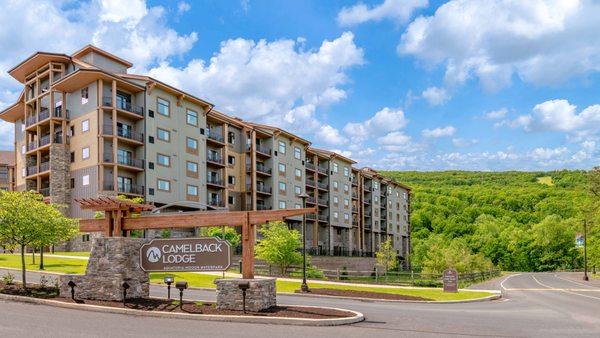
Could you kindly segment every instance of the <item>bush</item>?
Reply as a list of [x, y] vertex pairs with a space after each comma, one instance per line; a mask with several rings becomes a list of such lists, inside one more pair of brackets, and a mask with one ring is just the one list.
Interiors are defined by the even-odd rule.
[[347, 268], [346, 266], [342, 266], [341, 272], [340, 275], [340, 280], [348, 280], [348, 273]]
[[5, 285], [13, 285], [14, 283], [14, 276], [9, 272], [7, 272], [2, 278], [2, 280]]

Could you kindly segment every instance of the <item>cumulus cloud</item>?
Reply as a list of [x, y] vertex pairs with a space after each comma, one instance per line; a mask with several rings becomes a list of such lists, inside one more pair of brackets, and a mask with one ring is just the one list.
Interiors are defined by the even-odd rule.
[[440, 127], [433, 129], [426, 129], [422, 130], [421, 134], [423, 137], [430, 138], [435, 138], [446, 137], [454, 135], [456, 131], [456, 128], [452, 126], [448, 126], [444, 127]]
[[408, 121], [405, 116], [404, 112], [400, 109], [394, 109], [386, 107], [375, 113], [371, 118], [370, 118], [362, 122], [346, 124], [343, 130], [348, 136], [358, 141], [364, 140], [368, 138], [374, 138], [389, 132], [396, 131], [402, 129], [407, 125]]
[[369, 21], [380, 21], [385, 19], [389, 19], [401, 23], [406, 22], [416, 10], [427, 7], [428, 5], [428, 0], [385, 0], [384, 2], [378, 5], [370, 7], [362, 3], [359, 3], [350, 7], [345, 7], [338, 13], [337, 20], [340, 25], [345, 26], [355, 25]]
[[503, 108], [497, 110], [488, 112], [484, 114], [484, 116], [486, 119], [495, 120], [504, 118], [507, 114], [509, 109]]
[[578, 0], [489, 1], [467, 0], [453, 0], [439, 7], [433, 15], [419, 17], [411, 22], [403, 34], [397, 49], [401, 55], [411, 55], [426, 63], [445, 66], [445, 82], [449, 85], [461, 84], [472, 78], [477, 78], [486, 90], [496, 90], [510, 84], [513, 74], [518, 75], [523, 81], [540, 85], [557, 84], [575, 76], [589, 74], [600, 70], [600, 42], [595, 32], [600, 31], [600, 4], [596, 1]]
[[450, 98], [450, 96], [446, 89], [442, 88], [434, 87], [429, 87], [421, 93], [422, 97], [428, 101], [430, 105], [434, 106], [441, 105], [448, 101]]
[[180, 15], [190, 10], [191, 9], [191, 5], [188, 3], [184, 1], [180, 1], [177, 5], [178, 14], [180, 14]]
[[474, 145], [478, 143], [478, 140], [476, 139], [471, 139], [457, 138], [453, 138], [452, 140], [452, 144], [457, 147], [468, 147]]

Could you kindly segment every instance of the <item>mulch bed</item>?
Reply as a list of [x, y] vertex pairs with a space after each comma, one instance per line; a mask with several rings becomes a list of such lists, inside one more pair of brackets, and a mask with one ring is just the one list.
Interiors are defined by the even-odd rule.
[[[182, 308], [179, 307], [178, 301], [173, 300], [169, 301], [164, 299], [128, 299], [124, 306], [122, 302], [112, 301], [88, 300], [73, 300], [69, 298], [57, 297], [54, 300], [70, 303], [74, 303], [131, 309], [145, 311], [156, 311], [197, 314], [220, 315], [244, 315], [243, 311], [225, 310], [220, 310], [216, 309], [216, 304], [207, 302], [200, 302], [184, 301]], [[295, 318], [322, 319], [328, 319], [354, 316], [354, 313], [332, 309], [316, 308], [307, 308], [291, 306], [276, 306], [269, 309], [263, 310], [259, 312], [252, 312], [248, 311], [245, 315], [250, 316], [290, 317]]]
[[28, 283], [27, 289], [23, 289], [21, 284], [16, 284], [18, 283], [8, 285], [0, 281], [0, 293], [5, 294], [11, 295], [24, 296], [36, 298], [54, 298], [58, 296], [58, 291], [55, 287], [43, 286]]
[[[332, 289], [318, 288], [311, 288], [310, 291], [311, 294], [334, 296], [357, 298], [381, 299], [392, 300], [400, 300], [423, 301], [431, 301], [432, 299], [425, 298], [421, 297], [386, 293], [373, 292], [367, 291], [345, 290]], [[295, 293], [301, 293], [301, 290], [296, 290]]]

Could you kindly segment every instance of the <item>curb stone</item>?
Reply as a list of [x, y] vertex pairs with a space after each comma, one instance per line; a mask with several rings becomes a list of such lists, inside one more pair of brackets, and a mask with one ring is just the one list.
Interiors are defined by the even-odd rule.
[[363, 314], [359, 312], [351, 310], [328, 307], [304, 306], [293, 306], [307, 308], [322, 308], [331, 309], [349, 312], [355, 315], [350, 317], [327, 319], [310, 319], [306, 318], [274, 317], [262, 316], [258, 317], [227, 315], [208, 315], [198, 314], [176, 313], [156, 311], [146, 311], [93, 305], [66, 303], [49, 299], [43, 299], [12, 295], [0, 294], [0, 300], [7, 301], [14, 301], [32, 304], [55, 306], [63, 308], [107, 313], [124, 314], [128, 315], [180, 319], [189, 319], [225, 322], [264, 324], [287, 325], [310, 326], [335, 326], [351, 324], [360, 322], [365, 319]]
[[357, 297], [336, 296], [326, 295], [311, 294], [293, 293], [277, 293], [284, 295], [289, 296], [291, 295], [301, 297], [324, 298], [344, 299], [361, 301], [364, 302], [379, 302], [400, 303], [443, 304], [447, 304], [468, 303], [490, 301], [501, 299], [502, 295], [499, 291], [491, 291], [496, 294], [489, 296], [471, 299], [459, 300], [435, 301], [402, 300], [369, 298]]

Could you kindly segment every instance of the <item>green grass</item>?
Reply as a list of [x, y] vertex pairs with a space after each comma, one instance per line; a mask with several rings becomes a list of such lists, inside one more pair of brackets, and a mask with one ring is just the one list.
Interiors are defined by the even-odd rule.
[[538, 183], [543, 184], [550, 186], [553, 186], [554, 184], [553, 180], [551, 176], [546, 176], [542, 177], [538, 177], [537, 180]]
[[57, 251], [53, 254], [56, 255], [70, 256], [83, 257], [89, 257], [90, 253], [88, 252], [59, 252]]
[[[312, 283], [308, 283], [310, 288], [322, 288], [342, 290], [368, 291], [373, 292], [399, 294], [403, 295], [421, 297], [434, 300], [463, 300], [490, 296], [491, 293], [475, 291], [471, 292], [445, 293], [440, 288], [388, 288], [373, 286], [358, 286], [342, 284]], [[176, 280], [186, 280], [191, 287], [215, 288], [214, 280], [222, 276], [187, 272], [181, 273], [150, 273], [150, 282], [156, 284], [164, 284], [163, 279], [165, 275], [173, 275]], [[45, 267], [45, 271], [73, 274], [83, 274], [87, 265], [87, 261], [79, 259], [47, 257], [44, 258]], [[0, 267], [20, 268], [20, 255], [16, 254], [0, 254]], [[300, 289], [301, 281], [289, 281], [277, 280], [276, 284], [277, 292], [293, 292]], [[39, 255], [36, 255], [36, 264], [31, 264], [31, 254], [26, 255], [27, 270], [39, 271]]]
[[[87, 265], [87, 261], [78, 259], [62, 258], [44, 256], [44, 263], [45, 271], [53, 272], [57, 272], [69, 274], [84, 274]], [[19, 254], [0, 254], [0, 267], [14, 268], [21, 269], [21, 258]], [[36, 253], [36, 264], [32, 264], [32, 255], [28, 253], [25, 257], [27, 270], [39, 271], [39, 262], [40, 256]]]

